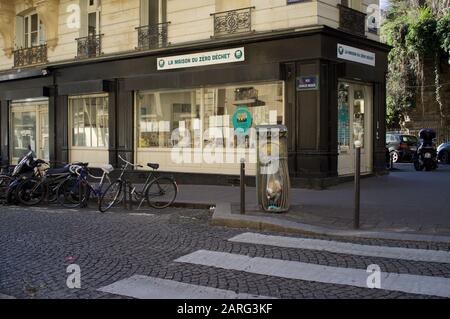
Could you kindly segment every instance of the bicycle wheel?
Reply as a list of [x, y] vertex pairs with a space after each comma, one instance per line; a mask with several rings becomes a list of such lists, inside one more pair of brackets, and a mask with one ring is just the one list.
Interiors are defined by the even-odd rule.
[[69, 178], [62, 183], [58, 188], [57, 193], [58, 202], [59, 202], [61, 206], [68, 208], [76, 208], [84, 205], [86, 201], [86, 196], [87, 190], [85, 185], [80, 181], [76, 178]]
[[146, 199], [149, 205], [150, 206], [157, 209], [162, 209], [167, 207], [171, 205], [175, 200], [178, 192], [178, 188], [176, 182], [172, 178], [164, 177], [160, 177], [153, 181], [149, 186], [146, 191]]
[[123, 182], [119, 180], [115, 181], [117, 182], [114, 182], [107, 187], [105, 191], [101, 196], [99, 202], [99, 211], [103, 213], [115, 206], [118, 206], [123, 200], [123, 193], [124, 195], [123, 186]]
[[45, 196], [45, 188], [42, 182], [38, 180], [34, 179], [26, 179], [18, 186], [17, 193], [18, 200], [25, 206], [32, 206], [37, 205], [42, 202]]

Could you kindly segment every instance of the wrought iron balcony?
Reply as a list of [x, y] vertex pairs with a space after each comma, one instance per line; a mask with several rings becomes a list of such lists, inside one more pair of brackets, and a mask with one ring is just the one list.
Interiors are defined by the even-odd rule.
[[251, 21], [252, 10], [256, 7], [249, 7], [240, 9], [226, 11], [214, 13], [210, 14], [212, 15], [214, 20], [214, 37], [220, 37], [252, 32], [252, 19]]
[[24, 48], [18, 49], [14, 51], [14, 67], [22, 67], [45, 63], [48, 62], [47, 57], [47, 44], [42, 44], [44, 45], [35, 46], [28, 48]]
[[163, 22], [165, 23], [154, 24], [146, 26], [142, 26], [135, 29], [138, 31], [138, 45], [137, 50], [145, 50], [159, 48], [164, 47], [168, 45], [168, 26], [171, 22]]
[[366, 14], [357, 10], [338, 4], [340, 15], [340, 19], [339, 28], [344, 31], [355, 34], [361, 36], [365, 36]]
[[103, 35], [99, 34], [100, 35], [86, 36], [88, 37], [78, 38], [76, 39], [77, 43], [77, 58], [90, 58], [99, 56], [102, 54], [101, 49], [101, 39]]

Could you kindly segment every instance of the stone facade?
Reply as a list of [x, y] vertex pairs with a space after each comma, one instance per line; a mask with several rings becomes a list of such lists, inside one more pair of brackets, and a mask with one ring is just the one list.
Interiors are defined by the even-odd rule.
[[435, 73], [434, 62], [430, 60], [425, 61], [424, 77], [423, 104], [422, 101], [421, 89], [417, 89], [416, 104], [407, 114], [407, 118], [405, 123], [403, 123], [404, 129], [408, 130], [410, 133], [415, 134], [422, 128], [432, 128], [437, 131], [438, 142], [447, 141], [450, 139], [450, 67], [447, 60], [441, 60], [441, 83], [443, 84], [441, 90], [441, 98], [443, 105], [442, 110], [445, 117], [442, 119], [439, 105], [436, 100]]

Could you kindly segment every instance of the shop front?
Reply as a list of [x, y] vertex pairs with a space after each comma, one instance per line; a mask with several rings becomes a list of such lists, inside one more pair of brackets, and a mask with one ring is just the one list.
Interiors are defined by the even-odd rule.
[[[285, 33], [255, 34], [244, 39], [212, 40], [201, 44], [169, 47], [161, 50], [137, 52], [132, 55], [100, 58], [82, 62], [77, 61], [46, 66], [47, 75], [39, 78], [48, 88], [48, 123], [45, 122], [45, 104], [23, 104], [24, 96], [16, 97], [18, 88], [26, 86], [28, 79], [21, 79], [0, 81], [1, 119], [2, 127], [0, 138], [10, 147], [2, 149], [2, 157], [13, 161], [26, 143], [33, 144], [40, 157], [49, 157], [53, 162], [87, 161], [93, 166], [109, 163], [120, 167], [119, 155], [144, 166], [149, 162], [159, 162], [162, 171], [172, 172], [183, 183], [227, 184], [237, 179], [241, 158], [246, 158], [249, 181], [254, 180], [256, 165], [256, 127], [260, 125], [285, 125], [288, 130], [288, 164], [293, 186], [322, 187], [337, 183], [341, 177], [354, 173], [354, 141], [359, 140], [363, 146], [362, 172], [384, 174], [385, 92], [388, 48], [383, 44], [325, 27], [315, 29]], [[10, 129], [3, 129], [4, 122]]]

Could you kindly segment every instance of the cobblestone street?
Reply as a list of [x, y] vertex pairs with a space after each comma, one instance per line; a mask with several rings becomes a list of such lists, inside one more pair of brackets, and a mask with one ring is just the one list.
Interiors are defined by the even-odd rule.
[[[329, 244], [339, 244], [335, 251], [319, 247], [320, 241], [312, 241], [316, 248], [282, 244], [283, 240], [316, 239], [330, 240], [330, 238], [273, 234], [273, 243], [252, 242], [252, 237], [260, 234], [250, 234], [245, 241], [239, 235], [249, 232], [244, 229], [231, 229], [209, 226], [211, 212], [203, 210], [183, 209], [170, 209], [145, 213], [127, 213], [116, 211], [104, 215], [92, 210], [79, 211], [54, 208], [43, 208], [1, 207], [0, 222], [0, 294], [20, 298], [129, 298], [135, 294], [100, 292], [101, 288], [137, 275], [168, 280], [177, 284], [181, 283], [224, 290], [239, 294], [278, 298], [426, 298], [445, 297], [449, 289], [444, 286], [450, 280], [449, 244], [426, 243], [344, 238], [335, 239]], [[330, 279], [306, 279], [308, 274], [298, 275], [295, 271], [279, 274], [280, 268], [289, 268], [291, 264], [294, 269], [298, 264], [304, 267], [325, 266], [348, 270], [351, 277], [353, 273], [364, 272], [371, 263], [378, 265], [383, 273], [404, 275], [413, 275], [407, 280], [425, 282], [435, 279], [444, 285], [435, 292], [416, 294], [406, 288], [369, 289], [360, 283], [347, 283], [345, 275], [338, 284], [333, 273], [329, 274]], [[289, 265], [258, 270], [251, 267], [239, 270], [242, 265], [233, 264], [233, 260], [242, 256], [257, 257], [262, 261], [284, 262], [291, 261]], [[78, 264], [81, 270], [81, 289], [69, 289], [66, 285], [68, 274], [65, 269], [71, 264]], [[378, 253], [367, 253], [339, 250], [342, 243], [364, 245], [376, 248], [381, 247]], [[404, 248], [397, 259], [387, 256], [388, 250], [394, 247]], [[213, 267], [205, 257], [208, 252], [218, 253]], [[437, 259], [422, 258], [428, 254]], [[222, 256], [228, 261], [220, 265]]]

